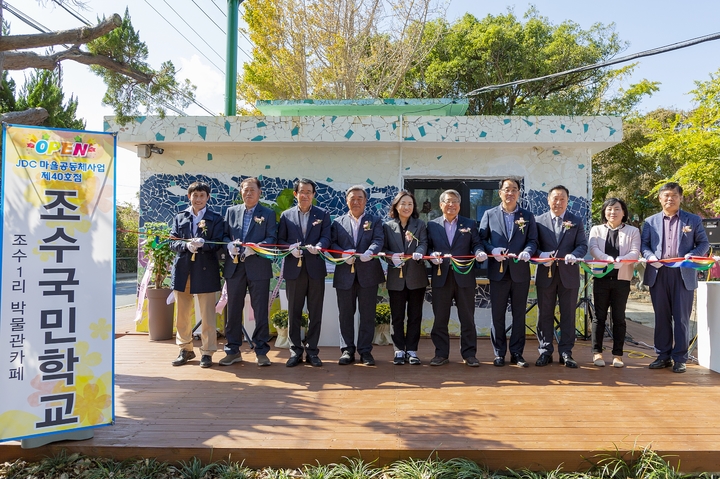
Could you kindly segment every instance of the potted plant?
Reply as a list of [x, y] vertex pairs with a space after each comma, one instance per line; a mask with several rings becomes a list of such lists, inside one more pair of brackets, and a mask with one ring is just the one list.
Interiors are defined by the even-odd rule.
[[[282, 348], [290, 348], [291, 345], [288, 334], [288, 328], [289, 314], [287, 310], [282, 309], [277, 311], [272, 315], [271, 320], [272, 325], [274, 326], [277, 332], [277, 337], [275, 343], [275, 347]], [[306, 328], [308, 324], [309, 318], [307, 313], [303, 311], [301, 319], [301, 328]]]
[[391, 314], [390, 305], [383, 303], [376, 305], [375, 328], [375, 333], [374, 335], [373, 344], [384, 345], [392, 344], [391, 329]]
[[145, 236], [145, 242], [142, 248], [143, 253], [150, 271], [150, 279], [147, 290], [148, 306], [148, 328], [150, 339], [156, 341], [171, 339], [173, 336], [174, 304], [167, 304], [167, 298], [172, 292], [170, 288], [163, 286], [170, 273], [175, 254], [170, 248], [169, 239], [170, 229], [166, 223], [150, 222], [144, 224]]

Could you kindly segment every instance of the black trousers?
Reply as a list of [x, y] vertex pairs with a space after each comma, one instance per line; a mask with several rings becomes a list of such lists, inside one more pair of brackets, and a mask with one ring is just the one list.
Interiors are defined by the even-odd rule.
[[560, 316], [560, 337], [558, 343], [558, 353], [571, 353], [575, 342], [575, 313], [579, 288], [566, 288], [562, 283], [559, 274], [555, 274], [551, 284], [546, 287], [537, 287], [538, 311], [537, 333], [539, 344], [539, 354], [552, 354], [554, 350], [553, 344], [554, 322], [555, 307], [559, 304]]
[[238, 267], [232, 277], [226, 279], [228, 298], [228, 307], [225, 331], [227, 343], [224, 349], [227, 354], [235, 354], [239, 352], [243, 337], [242, 327], [243, 321], [243, 311], [246, 293], [249, 292], [251, 304], [256, 324], [252, 337], [255, 347], [256, 355], [266, 354], [270, 349], [269, 338], [268, 311], [270, 280], [248, 280], [244, 267]]
[[475, 298], [475, 287], [460, 287], [455, 280], [454, 273], [450, 272], [443, 287], [432, 287], [432, 305], [435, 318], [431, 333], [431, 337], [435, 347], [435, 357], [449, 358], [449, 335], [448, 326], [453, 299], [457, 308], [459, 321], [461, 326], [461, 354], [463, 359], [476, 356], [477, 346], [477, 336], [474, 319]]
[[[341, 350], [353, 354], [357, 351], [361, 354], [371, 352], [373, 347], [372, 343], [375, 326], [375, 314], [377, 299], [378, 285], [362, 288], [356, 278], [351, 288], [347, 290], [336, 289], [341, 337]], [[356, 347], [355, 339], [354, 316], [357, 309], [359, 309], [360, 321]]]
[[[391, 310], [392, 324], [392, 340], [397, 351], [417, 351], [421, 333], [422, 311], [425, 293], [425, 288], [413, 289], [409, 289], [406, 287], [401, 291], [389, 290], [389, 302]], [[405, 326], [406, 308], [407, 310], [407, 327]]]
[[507, 350], [506, 323], [506, 313], [508, 301], [510, 301], [512, 318], [512, 323], [509, 350], [511, 354], [523, 354], [525, 344], [525, 340], [527, 299], [529, 291], [529, 282], [513, 282], [508, 273], [501, 281], [490, 281], [491, 307], [492, 318], [491, 331], [491, 340], [496, 357], [505, 357]]
[[689, 338], [689, 319], [691, 314], [694, 295], [694, 290], [687, 290], [682, 279], [681, 270], [676, 268], [663, 267], [659, 268], [655, 284], [650, 289], [651, 299], [655, 313], [654, 346], [659, 359], [671, 359], [676, 362], [686, 363], [688, 358]]
[[[292, 354], [300, 356], [305, 352], [309, 356], [315, 356], [319, 354], [318, 343], [321, 331], [325, 286], [324, 278], [320, 279], [314, 279], [309, 276], [305, 265], [302, 264], [298, 278], [292, 280], [286, 279], [286, 294], [288, 301], [288, 320], [289, 336]], [[309, 320], [305, 343], [301, 339], [301, 326], [302, 312], [307, 300]]]
[[630, 281], [606, 278], [595, 278], [593, 286], [593, 296], [595, 311], [595, 315], [592, 325], [592, 343], [593, 353], [602, 353], [603, 348], [602, 344], [607, 320], [608, 308], [612, 308], [612, 335], [613, 341], [612, 356], [623, 356], [624, 342], [626, 334], [626, 324], [625, 313], [630, 290]]

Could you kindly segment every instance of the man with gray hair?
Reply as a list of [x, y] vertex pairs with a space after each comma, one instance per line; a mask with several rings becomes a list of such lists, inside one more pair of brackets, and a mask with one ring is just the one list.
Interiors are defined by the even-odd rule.
[[[471, 367], [479, 367], [479, 362], [476, 357], [477, 343], [477, 335], [474, 319], [476, 282], [474, 273], [463, 274], [457, 270], [462, 268], [462, 264], [474, 258], [478, 263], [487, 260], [487, 255], [483, 250], [476, 221], [459, 215], [461, 199], [460, 194], [455, 190], [446, 190], [440, 196], [440, 205], [443, 215], [429, 222], [427, 228], [429, 249], [433, 258], [431, 262], [437, 266], [437, 274], [433, 271], [431, 278], [433, 312], [435, 317], [431, 335], [435, 348], [435, 357], [430, 361], [430, 366], [440, 366], [448, 363], [450, 345], [448, 327], [451, 307], [454, 299], [457, 308], [461, 329], [461, 354], [465, 364]], [[455, 256], [461, 258], [457, 269], [452, 264]]]
[[[384, 240], [382, 218], [365, 212], [367, 193], [362, 185], [356, 185], [349, 188], [346, 193], [346, 201], [350, 211], [346, 214], [334, 219], [331, 226], [331, 249], [335, 251], [334, 256], [343, 258], [344, 262], [336, 265], [333, 282], [336, 291], [339, 315], [342, 354], [338, 363], [343, 366], [355, 362], [355, 351], [359, 351], [361, 363], [369, 366], [374, 365], [375, 361], [371, 353], [375, 322], [375, 315], [378, 287], [385, 279], [380, 260], [373, 257], [382, 251]], [[360, 321], [356, 347], [354, 320], [356, 309], [359, 309]]]

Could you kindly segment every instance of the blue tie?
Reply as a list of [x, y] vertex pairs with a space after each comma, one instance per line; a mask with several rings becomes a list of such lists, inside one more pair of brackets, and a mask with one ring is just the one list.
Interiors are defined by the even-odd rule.
[[254, 209], [252, 210], [246, 210], [243, 217], [242, 236], [244, 242], [250, 225], [250, 223]]

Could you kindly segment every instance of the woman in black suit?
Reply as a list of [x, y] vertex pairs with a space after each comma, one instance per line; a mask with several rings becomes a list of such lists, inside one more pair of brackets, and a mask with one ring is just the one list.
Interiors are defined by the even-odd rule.
[[[392, 322], [392, 337], [395, 349], [394, 365], [404, 365], [406, 361], [413, 365], [421, 364], [417, 351], [420, 336], [423, 301], [428, 280], [424, 262], [422, 258], [427, 253], [427, 232], [425, 223], [419, 219], [416, 201], [412, 193], [402, 189], [393, 199], [389, 215], [392, 219], [384, 224], [384, 233], [385, 237], [384, 250], [388, 260], [387, 287], [389, 294]], [[406, 308], [407, 310], [407, 328], [405, 324]], [[403, 265], [403, 258], [409, 257]]]

